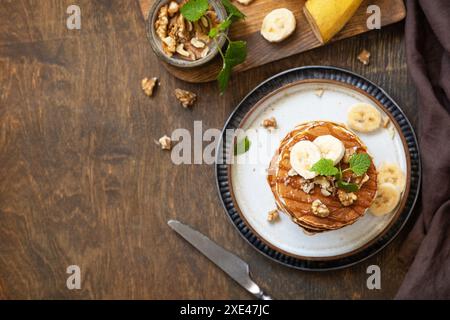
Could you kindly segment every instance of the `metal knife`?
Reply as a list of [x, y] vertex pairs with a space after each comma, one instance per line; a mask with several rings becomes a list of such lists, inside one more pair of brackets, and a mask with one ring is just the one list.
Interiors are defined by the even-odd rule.
[[169, 220], [168, 225], [192, 245], [226, 273], [239, 284], [259, 299], [264, 300], [272, 300], [272, 298], [263, 292], [260, 288], [250, 277], [248, 264], [232, 253], [221, 247], [201, 233], [182, 223], [176, 220]]

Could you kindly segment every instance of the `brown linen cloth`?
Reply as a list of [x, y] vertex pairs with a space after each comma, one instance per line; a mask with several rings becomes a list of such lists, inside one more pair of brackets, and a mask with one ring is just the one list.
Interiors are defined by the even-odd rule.
[[422, 173], [421, 213], [401, 252], [401, 257], [407, 261], [414, 260], [397, 294], [396, 299], [450, 299], [450, 0], [407, 0], [406, 37], [407, 62], [410, 74], [416, 86], [419, 101], [419, 144], [421, 149]]

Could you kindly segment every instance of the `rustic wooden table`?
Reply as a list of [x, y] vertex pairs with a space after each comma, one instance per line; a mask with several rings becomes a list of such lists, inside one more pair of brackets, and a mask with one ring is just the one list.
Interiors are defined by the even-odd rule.
[[[233, 108], [256, 85], [268, 77], [289, 68], [306, 65], [331, 65], [346, 68], [361, 74], [379, 84], [400, 104], [413, 124], [418, 123], [415, 92], [407, 73], [402, 23], [251, 70], [234, 77], [226, 94], [220, 98], [215, 83], [193, 85], [181, 82], [169, 75], [158, 62], [145, 39], [145, 26], [137, 1], [76, 1], [82, 11], [82, 30], [67, 30], [66, 25], [66, 9], [73, 1], [43, 0], [0, 1], [0, 298], [101, 299], [185, 299], [243, 299], [252, 297], [166, 226], [167, 219], [176, 218], [190, 224], [223, 246], [239, 255], [250, 264], [255, 281], [274, 297], [279, 299], [344, 298], [393, 298], [408, 267], [399, 262], [397, 256], [407, 230], [379, 254], [353, 267], [333, 272], [303, 272], [287, 268], [269, 260], [250, 247], [229, 223], [216, 194], [213, 165], [172, 165], [169, 152], [162, 152], [153, 140], [177, 128], [193, 129], [193, 120], [202, 120], [204, 128], [221, 128]], [[178, 87], [199, 93], [199, 101], [191, 111], [179, 106], [172, 93]], [[82, 274], [82, 290], [68, 290], [66, 286], [66, 267], [73, 264], [80, 265]], [[368, 290], [366, 268], [373, 264], [380, 265], [382, 273], [382, 290]], [[146, 76], [159, 76], [161, 84], [152, 100], [142, 94], [139, 81]], [[371, 65], [363, 66], [355, 57], [363, 47], [372, 52]]]

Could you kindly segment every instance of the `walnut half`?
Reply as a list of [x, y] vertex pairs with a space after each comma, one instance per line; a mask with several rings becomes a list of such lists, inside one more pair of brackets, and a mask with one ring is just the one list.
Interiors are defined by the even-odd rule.
[[356, 58], [364, 65], [368, 65], [370, 61], [370, 56], [371, 56], [370, 52], [365, 49], [363, 49]]
[[357, 195], [352, 192], [348, 193], [342, 190], [338, 190], [338, 198], [342, 205], [346, 207], [352, 205], [357, 199]]
[[318, 199], [317, 199], [313, 201], [311, 206], [312, 212], [315, 215], [321, 217], [326, 217], [329, 215], [329, 211], [328, 207], [324, 204]]
[[157, 79], [156, 77], [150, 78], [150, 79], [146, 77], [147, 78], [142, 79], [141, 83], [141, 87], [144, 92], [147, 96], [151, 97], [153, 94], [154, 89], [157, 83]]
[[171, 138], [166, 135], [165, 135], [159, 139], [158, 142], [162, 149], [165, 150], [171, 150], [172, 146], [172, 142]]
[[188, 108], [192, 106], [195, 103], [197, 96], [196, 94], [186, 90], [183, 90], [178, 88], [176, 89], [175, 90], [175, 95], [176, 97], [184, 108]]
[[262, 126], [267, 129], [276, 129], [277, 127], [277, 122], [275, 118], [273, 117], [265, 119], [264, 119], [262, 123]]
[[279, 219], [279, 214], [277, 210], [273, 210], [268, 213], [267, 220], [270, 222], [274, 222]]

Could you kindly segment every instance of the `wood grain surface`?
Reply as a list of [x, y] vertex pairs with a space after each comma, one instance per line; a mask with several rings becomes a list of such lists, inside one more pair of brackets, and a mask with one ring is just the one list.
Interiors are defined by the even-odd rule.
[[[241, 73], [233, 79], [226, 94], [220, 97], [215, 83], [187, 84], [172, 77], [158, 61], [145, 39], [145, 24], [137, 1], [78, 0], [82, 15], [82, 30], [67, 30], [66, 24], [68, 0], [18, 0], [0, 2], [0, 299], [231, 299], [252, 298], [249, 294], [167, 227], [168, 219], [178, 219], [191, 225], [249, 263], [254, 280], [272, 296], [279, 299], [360, 299], [393, 298], [408, 267], [400, 263], [397, 256], [407, 230], [379, 254], [353, 267], [333, 272], [304, 272], [287, 268], [264, 257], [248, 245], [229, 222], [216, 193], [213, 165], [173, 165], [169, 154], [159, 149], [153, 140], [178, 128], [186, 128], [192, 132], [194, 120], [201, 120], [204, 128], [220, 128], [236, 105], [256, 84], [281, 71], [302, 65], [331, 65], [350, 69], [381, 85], [400, 105], [415, 126], [417, 122], [416, 98], [406, 67], [402, 23], [388, 27]], [[192, 110], [186, 110], [177, 103], [172, 91], [178, 87], [199, 93], [198, 102]], [[68, 290], [66, 268], [73, 264], [80, 266], [82, 275], [81, 290]], [[366, 268], [373, 263], [381, 267], [381, 290], [368, 290]], [[140, 80], [147, 76], [158, 76], [161, 84], [152, 99], [141, 92]], [[371, 64], [364, 67], [355, 57], [365, 47], [372, 53]]]
[[[304, 0], [256, 0], [249, 5], [241, 5], [237, 2], [232, 2], [247, 15], [245, 20], [233, 24], [230, 31], [230, 38], [234, 40], [245, 40], [248, 45], [248, 53], [246, 61], [242, 64], [235, 67], [234, 72], [241, 72], [321, 46], [320, 42], [315, 36], [303, 13]], [[365, 0], [347, 24], [331, 41], [336, 41], [357, 35], [368, 31], [366, 22], [369, 15], [366, 12], [368, 5], [375, 4], [379, 6], [381, 14], [381, 25], [385, 26], [402, 20], [405, 16], [406, 12], [403, 0]], [[260, 30], [263, 19], [272, 10], [281, 7], [289, 8], [294, 14], [297, 21], [296, 31], [287, 39], [280, 43], [269, 43], [260, 34]], [[216, 59], [204, 66], [187, 70], [174, 67], [168, 64], [164, 64], [171, 74], [182, 80], [195, 83], [213, 81], [223, 65], [219, 55]], [[157, 0], [139, 0], [143, 16], [147, 19], [151, 5]]]

